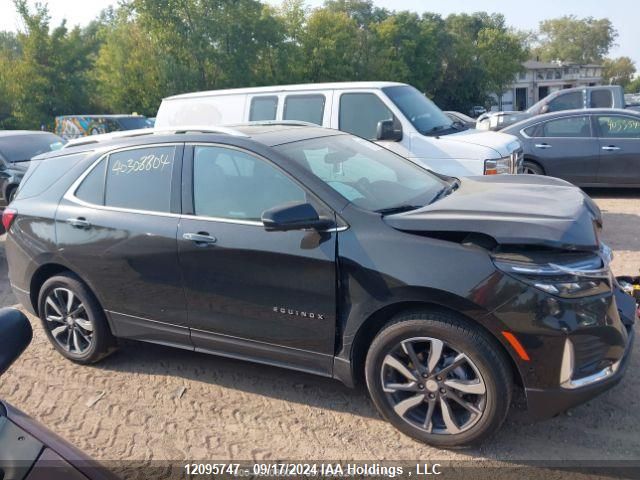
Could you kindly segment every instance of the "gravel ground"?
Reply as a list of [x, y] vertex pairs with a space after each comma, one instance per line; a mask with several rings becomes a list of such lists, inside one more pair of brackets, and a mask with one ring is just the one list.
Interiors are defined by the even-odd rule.
[[[81, 367], [63, 359], [49, 345], [39, 325], [33, 320], [35, 335], [33, 343], [0, 382], [0, 397], [19, 407], [97, 459], [102, 460], [264, 460], [289, 459], [396, 460], [427, 459], [450, 460], [483, 459], [513, 462], [532, 460], [640, 460], [640, 399], [640, 357], [636, 348], [623, 383], [603, 395], [554, 419], [532, 424], [518, 407], [514, 407], [499, 435], [478, 449], [449, 451], [428, 447], [401, 434], [379, 417], [364, 391], [349, 389], [334, 381], [291, 371], [148, 344], [128, 343], [116, 354], [94, 367]], [[589, 190], [605, 214], [604, 240], [615, 250], [614, 271], [618, 274], [636, 274], [640, 268], [640, 191]], [[1, 248], [0, 300], [4, 306], [16, 303], [6, 282], [6, 262]]]

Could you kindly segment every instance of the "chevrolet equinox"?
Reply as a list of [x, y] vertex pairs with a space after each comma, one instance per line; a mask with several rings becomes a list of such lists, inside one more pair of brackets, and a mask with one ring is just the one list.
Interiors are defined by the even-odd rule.
[[536, 417], [551, 417], [608, 389], [621, 379], [631, 349], [636, 313], [634, 300], [621, 292], [609, 268], [611, 252], [599, 239], [602, 217], [597, 205], [579, 189], [559, 179], [512, 175], [458, 179], [435, 174], [369, 141], [339, 131], [293, 123], [267, 123], [209, 129], [191, 128], [126, 132], [72, 141], [65, 149], [35, 157], [14, 201], [3, 214], [11, 284], [21, 303], [41, 320], [51, 344], [67, 359], [83, 364], [97, 362], [115, 350], [117, 338], [133, 339], [285, 367], [335, 378], [352, 387], [362, 378], [379, 412], [402, 432], [435, 446], [448, 447], [477, 443], [499, 429], [507, 414], [515, 383], [524, 389], [529, 411]]

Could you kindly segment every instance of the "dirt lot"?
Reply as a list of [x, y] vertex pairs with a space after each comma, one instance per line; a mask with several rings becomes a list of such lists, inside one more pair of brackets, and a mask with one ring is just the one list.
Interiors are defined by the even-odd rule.
[[[640, 460], [640, 355], [635, 351], [627, 375], [620, 385], [598, 398], [554, 419], [539, 423], [530, 423], [519, 408], [514, 408], [500, 434], [492, 441], [477, 449], [452, 452], [434, 449], [411, 440], [380, 419], [364, 392], [351, 390], [334, 381], [300, 373], [147, 344], [128, 343], [116, 354], [95, 367], [81, 367], [65, 360], [50, 347], [36, 322], [34, 343], [0, 382], [0, 396], [29, 413], [99, 460], [228, 459], [246, 460], [277, 459], [407, 460], [414, 459], [484, 459], [514, 461], [543, 459], [568, 460], [594, 460], [603, 459]], [[603, 209], [605, 218], [605, 239], [616, 252], [614, 267], [616, 274], [635, 274], [640, 268], [640, 192], [602, 190], [589, 192]], [[4, 306], [15, 303], [6, 283], [6, 263], [2, 257], [0, 296]]]

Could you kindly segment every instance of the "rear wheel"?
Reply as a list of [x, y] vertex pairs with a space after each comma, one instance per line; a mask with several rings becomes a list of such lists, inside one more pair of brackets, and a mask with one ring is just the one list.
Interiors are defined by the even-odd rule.
[[537, 164], [533, 162], [527, 161], [526, 160], [523, 164], [523, 173], [526, 174], [540, 175], [544, 175], [544, 172], [542, 168]]
[[71, 273], [63, 273], [47, 280], [43, 285], [40, 291], [38, 305], [41, 322], [52, 345], [65, 357], [77, 363], [86, 364], [96, 363], [111, 353], [115, 348], [115, 339], [110, 331], [103, 311], [93, 294], [84, 283]]
[[505, 419], [511, 401], [512, 377], [508, 363], [494, 340], [465, 320], [451, 313], [426, 311], [422, 313], [401, 316], [379, 333], [370, 347], [365, 364], [367, 387], [379, 412], [402, 432], [426, 443], [442, 447], [456, 447], [478, 443], [497, 431]]

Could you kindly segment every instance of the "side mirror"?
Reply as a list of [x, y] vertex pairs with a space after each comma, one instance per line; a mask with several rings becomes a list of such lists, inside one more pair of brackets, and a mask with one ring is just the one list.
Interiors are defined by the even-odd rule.
[[393, 119], [389, 119], [377, 122], [376, 140], [381, 141], [398, 141], [402, 140], [403, 134], [401, 126], [397, 129], [395, 127], [395, 123]]
[[32, 339], [32, 328], [26, 316], [21, 312], [13, 308], [2, 308], [0, 311], [0, 344], [2, 347], [0, 350], [0, 376], [6, 371], [22, 353], [30, 343]]
[[325, 218], [320, 218], [314, 207], [308, 203], [290, 203], [266, 210], [262, 215], [262, 221], [266, 231], [284, 231], [308, 229], [323, 230], [329, 228], [334, 224], [333, 220]]

